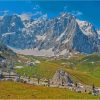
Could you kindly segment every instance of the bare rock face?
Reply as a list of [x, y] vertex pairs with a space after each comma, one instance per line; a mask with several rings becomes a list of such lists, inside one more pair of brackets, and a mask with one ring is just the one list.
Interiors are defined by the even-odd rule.
[[61, 70], [57, 70], [52, 79], [51, 82], [52, 85], [61, 86], [62, 86], [66, 85], [64, 86], [68, 85], [72, 85], [73, 83], [72, 78], [71, 80], [70, 75], [65, 72]]
[[53, 19], [46, 19], [48, 18], [34, 20], [30, 19], [31, 20], [23, 20], [17, 15], [7, 15], [0, 19], [0, 37], [2, 42], [11, 47], [18, 49], [29, 49], [33, 48], [38, 50], [39, 51], [46, 51], [48, 55], [50, 55], [48, 51], [52, 50], [51, 51], [53, 55], [51, 56], [58, 55], [67, 55], [74, 51], [78, 52], [77, 51], [81, 53], [85, 53], [89, 54], [94, 52], [98, 52], [100, 47], [100, 41], [98, 33], [95, 29], [93, 25], [88, 22], [84, 21], [81, 21], [77, 19], [73, 16], [69, 14], [65, 13], [62, 13], [61, 15]]

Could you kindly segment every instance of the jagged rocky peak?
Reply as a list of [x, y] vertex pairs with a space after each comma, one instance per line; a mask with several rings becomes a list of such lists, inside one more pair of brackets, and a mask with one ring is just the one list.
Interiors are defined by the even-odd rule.
[[84, 21], [77, 19], [76, 20], [80, 28], [85, 35], [92, 36], [96, 36], [97, 34], [97, 33], [94, 27], [91, 23], [87, 21]]
[[[82, 21], [77, 19], [72, 15], [68, 13], [61, 13], [59, 16], [52, 19], [47, 19], [46, 15], [42, 18], [33, 19], [23, 20], [22, 19], [19, 15], [7, 15], [2, 18], [0, 22], [0, 33], [1, 39], [5, 44], [14, 48], [21, 49], [27, 49], [34, 48], [34, 50], [32, 52], [33, 55], [35, 49], [35, 56], [38, 51], [38, 54], [42, 54], [51, 55], [49, 54], [56, 55], [54, 54], [63, 55], [69, 55], [71, 51], [75, 51], [73, 50], [83, 53], [91, 53], [99, 51], [98, 50], [97, 44], [98, 46], [98, 36], [97, 31], [96, 31], [94, 26], [88, 22], [86, 21]], [[41, 51], [42, 53], [39, 52]]]
[[70, 21], [72, 19], [76, 18], [75, 17], [68, 13], [63, 12], [62, 14], [61, 12], [59, 16], [55, 18], [55, 21], [67, 21], [65, 20]]
[[20, 21], [21, 23], [21, 19], [20, 16], [19, 16], [15, 14], [11, 15], [4, 15], [2, 18], [2, 20], [6, 22], [11, 22], [9, 23], [13, 22], [17, 22], [16, 23]]
[[72, 14], [65, 12], [61, 12], [59, 16], [57, 17], [71, 17], [75, 18]]
[[13, 32], [16, 31], [21, 30], [19, 29], [24, 27], [23, 22], [22, 22], [20, 17], [17, 15], [6, 15], [4, 16], [3, 16], [2, 20], [0, 22], [0, 29], [1, 33]]

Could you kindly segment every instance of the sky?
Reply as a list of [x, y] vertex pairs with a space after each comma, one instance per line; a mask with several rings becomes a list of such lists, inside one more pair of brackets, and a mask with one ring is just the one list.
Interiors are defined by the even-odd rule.
[[42, 16], [50, 18], [53, 18], [59, 16], [60, 13], [63, 12], [67, 12], [72, 14], [77, 18], [81, 20], [85, 20], [90, 22], [91, 23], [98, 29], [100, 29], [100, 1], [77, 1], [73, 0], [71, 1], [67, 0], [59, 1], [61, 0], [57, 1], [58, 0], [52, 1], [54, 0], [50, 1], [51, 0], [47, 1], [42, 1], [44, 0], [40, 1], [26, 0], [0, 0], [0, 16], [7, 14], [21, 14], [24, 19], [26, 15], [26, 18], [30, 18], [31, 16], [33, 18]]

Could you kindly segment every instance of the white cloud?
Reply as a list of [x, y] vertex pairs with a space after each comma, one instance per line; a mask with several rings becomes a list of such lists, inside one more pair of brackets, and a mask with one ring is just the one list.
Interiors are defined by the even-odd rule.
[[23, 20], [28, 20], [32, 18], [32, 17], [36, 19], [46, 19], [47, 18], [47, 14], [43, 14], [41, 11], [37, 11], [34, 13], [23, 13], [19, 15], [18, 16]]
[[32, 18], [33, 17], [36, 19], [46, 19], [48, 17], [46, 13], [44, 14], [41, 10], [39, 5], [35, 5], [33, 8], [33, 12], [35, 13], [32, 14]]
[[37, 11], [33, 14], [32, 15], [33, 18], [34, 16], [35, 20], [38, 19], [47, 19], [48, 15], [47, 14], [42, 12], [43, 11]]
[[64, 11], [67, 11], [68, 7], [69, 6], [64, 6]]
[[30, 13], [24, 13], [20, 15], [18, 16], [20, 16], [22, 20], [29, 20], [32, 16], [32, 14]]
[[79, 16], [83, 15], [83, 13], [79, 11], [72, 11], [71, 14], [75, 16]]
[[32, 16], [41, 15], [42, 15], [42, 12], [40, 11], [38, 11], [33, 14], [32, 15]]
[[8, 14], [9, 11], [7, 10], [3, 10], [5, 11], [0, 11], [1, 17], [0, 15], [0, 20], [2, 20], [3, 16]]
[[4, 15], [8, 14], [9, 11], [7, 10], [3, 10], [1, 11], [0, 12], [0, 13]]
[[33, 10], [36, 10], [40, 8], [40, 6], [39, 5], [35, 5], [33, 8]]
[[80, 16], [84, 14], [80, 11], [78, 10], [73, 10], [69, 9], [67, 5], [65, 6], [64, 6], [63, 10], [66, 12], [71, 14], [75, 16]]

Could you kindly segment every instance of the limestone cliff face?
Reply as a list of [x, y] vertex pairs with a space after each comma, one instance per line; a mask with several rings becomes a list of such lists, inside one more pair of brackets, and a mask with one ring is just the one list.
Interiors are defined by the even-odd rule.
[[77, 51], [81, 53], [88, 53], [98, 52], [100, 43], [99, 36], [93, 25], [88, 22], [84, 21], [81, 21], [77, 19], [73, 16], [69, 14], [65, 13], [62, 13], [61, 15], [53, 19], [47, 19], [28, 20], [24, 20], [24, 21], [17, 15], [7, 15], [0, 19], [0, 33], [1, 41], [7, 45], [18, 49], [28, 49], [35, 48], [39, 50], [39, 51], [44, 50], [51, 50], [56, 56], [56, 54], [63, 55], [70, 53], [72, 51]]

